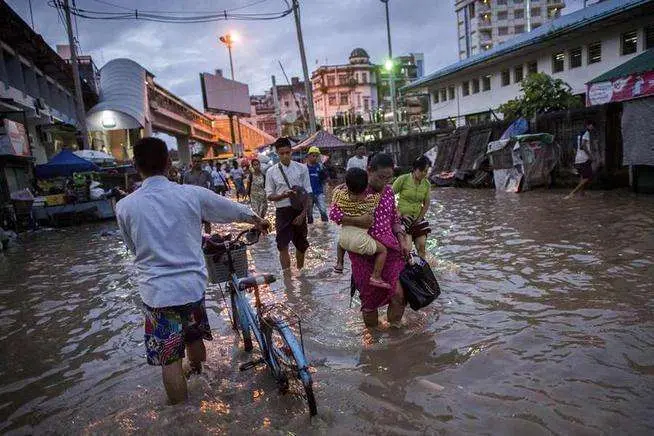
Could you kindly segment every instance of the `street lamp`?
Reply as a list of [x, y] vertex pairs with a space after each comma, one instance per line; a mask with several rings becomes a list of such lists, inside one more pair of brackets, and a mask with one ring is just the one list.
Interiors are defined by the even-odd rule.
[[219, 37], [219, 41], [226, 45], [228, 49], [230, 64], [231, 79], [234, 80], [234, 71], [232, 55], [232, 47], [233, 43], [238, 41], [238, 35], [230, 32], [225, 35]]
[[[231, 79], [234, 80], [234, 70], [232, 54], [232, 46], [234, 42], [238, 41], [238, 34], [231, 32], [219, 37], [219, 41], [223, 43], [228, 49], [230, 63], [230, 67]], [[230, 129], [231, 140], [234, 148], [236, 147], [236, 138], [233, 120], [234, 114], [232, 113], [228, 113]], [[239, 142], [242, 137], [240, 131], [240, 124], [237, 117], [238, 128], [239, 132]]]
[[395, 87], [394, 74], [391, 39], [390, 26], [389, 12], [389, 8], [388, 4], [389, 0], [379, 0], [385, 4], [386, 22], [387, 28], [388, 50], [388, 59], [385, 63], [385, 67], [389, 74], [389, 78], [391, 98], [391, 107], [393, 128], [393, 132], [395, 135], [399, 134], [396, 117], [396, 104]]

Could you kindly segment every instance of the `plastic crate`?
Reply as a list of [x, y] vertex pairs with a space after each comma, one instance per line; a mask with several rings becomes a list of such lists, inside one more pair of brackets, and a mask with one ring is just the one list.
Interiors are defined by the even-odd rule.
[[[221, 254], [215, 254], [205, 255], [205, 259], [210, 283], [222, 283], [230, 280], [230, 276], [227, 253], [223, 253]], [[230, 250], [236, 275], [240, 278], [247, 276], [248, 272], [247, 249], [246, 245], [241, 247], [235, 248]]]

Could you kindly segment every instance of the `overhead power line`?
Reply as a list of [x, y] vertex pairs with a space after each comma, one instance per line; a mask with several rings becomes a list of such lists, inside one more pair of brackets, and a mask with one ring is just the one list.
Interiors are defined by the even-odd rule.
[[[239, 21], [255, 21], [274, 20], [282, 18], [292, 13], [292, 8], [277, 12], [257, 13], [235, 12], [262, 3], [268, 0], [258, 0], [249, 4], [228, 10], [205, 12], [171, 11], [156, 11], [132, 9], [103, 0], [92, 0], [94, 1], [115, 8], [114, 11], [105, 11], [85, 9], [74, 6], [70, 8], [70, 13], [76, 17], [98, 20], [127, 20], [131, 19], [167, 23], [202, 23], [216, 21], [234, 20]], [[48, 5], [57, 9], [61, 8], [61, 0], [49, 0]], [[120, 8], [120, 12], [115, 10]]]

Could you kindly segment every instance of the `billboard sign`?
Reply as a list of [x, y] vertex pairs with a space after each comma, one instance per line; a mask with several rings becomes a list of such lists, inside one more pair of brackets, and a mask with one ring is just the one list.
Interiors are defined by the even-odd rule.
[[201, 73], [200, 78], [204, 107], [205, 111], [219, 113], [246, 116], [250, 116], [250, 102], [248, 85], [243, 83], [227, 79], [221, 76], [208, 73]]

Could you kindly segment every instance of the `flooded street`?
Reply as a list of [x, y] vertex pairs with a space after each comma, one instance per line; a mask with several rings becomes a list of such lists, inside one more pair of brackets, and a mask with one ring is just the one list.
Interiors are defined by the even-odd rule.
[[[422, 312], [407, 311], [404, 329], [366, 333], [356, 303], [349, 307], [349, 275], [338, 276], [331, 272], [336, 226], [319, 223], [310, 228], [311, 249], [306, 272], [278, 280], [264, 298], [287, 303], [303, 317], [304, 342], [312, 365], [319, 416], [310, 422], [303, 399], [290, 395], [280, 396], [265, 367], [239, 373], [238, 365], [249, 360], [228, 324], [228, 313], [217, 287], [208, 288], [208, 310], [214, 333], [203, 375], [190, 379], [190, 400], [183, 406], [166, 406], [160, 371], [145, 364], [142, 319], [132, 263], [113, 223], [39, 232], [25, 236], [0, 259], [0, 433], [93, 433], [203, 434], [227, 432], [237, 434], [480, 434], [591, 434], [606, 433], [653, 434], [654, 426], [654, 198], [623, 192], [590, 192], [586, 198], [564, 202], [562, 192], [540, 191], [511, 196], [497, 195], [492, 190], [435, 189], [429, 217], [434, 233], [428, 245], [443, 292], [437, 301]], [[273, 235], [251, 248], [257, 271], [279, 272]]]

